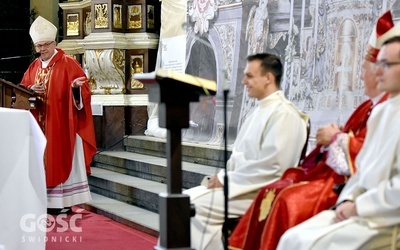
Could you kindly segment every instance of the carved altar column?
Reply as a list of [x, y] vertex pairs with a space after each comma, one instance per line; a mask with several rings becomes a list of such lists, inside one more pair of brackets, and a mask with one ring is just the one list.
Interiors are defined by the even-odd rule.
[[[158, 43], [159, 38], [158, 33], [160, 26], [160, 2], [153, 0], [84, 0], [79, 2], [69, 2], [59, 4], [64, 11], [64, 40], [58, 45], [68, 53], [79, 59], [80, 54], [82, 58], [82, 65], [89, 79], [92, 91], [92, 106], [94, 117], [97, 143], [99, 148], [109, 148], [122, 139], [125, 135], [134, 134], [143, 134], [147, 123], [147, 105], [148, 101], [147, 88], [132, 78], [133, 73], [152, 72], [155, 68]], [[115, 147], [122, 148], [122, 142]]]

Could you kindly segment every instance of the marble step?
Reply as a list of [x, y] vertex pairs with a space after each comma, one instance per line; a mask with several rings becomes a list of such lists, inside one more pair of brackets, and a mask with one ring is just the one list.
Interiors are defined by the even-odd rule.
[[95, 193], [123, 202], [143, 208], [156, 213], [158, 212], [158, 194], [167, 190], [166, 184], [156, 182], [111, 171], [99, 168], [92, 167], [92, 174], [88, 178], [91, 192]]
[[[224, 148], [220, 145], [203, 144], [187, 142], [182, 142], [182, 161], [187, 162], [194, 163], [222, 168], [224, 167]], [[124, 146], [126, 151], [135, 153], [155, 156], [165, 158], [166, 156], [166, 139], [164, 139], [146, 136], [139, 136], [129, 136], [124, 139]], [[231, 152], [231, 147], [228, 147], [227, 154], [228, 159]]]
[[113, 199], [92, 192], [92, 200], [82, 206], [85, 209], [90, 211], [107, 217], [122, 224], [153, 236], [158, 237], [159, 233], [159, 216], [158, 214], [142, 208], [132, 205]]
[[[166, 183], [167, 160], [164, 158], [148, 155], [123, 151], [106, 151], [98, 154], [94, 157], [93, 166], [99, 168], [130, 176], [136, 177], [145, 180], [153, 181], [156, 183]], [[182, 162], [182, 188], [190, 188], [199, 185], [204, 176], [216, 174], [221, 169], [204, 165], [187, 162]]]
[[[92, 174], [88, 177], [93, 200], [84, 205], [85, 209], [104, 215], [116, 221], [154, 236], [158, 236], [159, 225], [158, 208], [159, 193], [167, 191], [166, 179], [167, 163], [165, 156], [166, 141], [158, 138], [143, 136], [130, 136], [124, 139], [124, 147], [127, 151], [102, 151], [95, 155], [92, 165]], [[217, 174], [224, 165], [224, 152], [223, 147], [182, 142], [182, 190], [199, 185], [204, 176]]]
[[[111, 164], [107, 166], [95, 163], [91, 169], [92, 173], [89, 177], [89, 183], [91, 191], [129, 204], [135, 205], [154, 212], [158, 212], [158, 194], [167, 191], [167, 185], [163, 181], [151, 180], [144, 178], [139, 173], [139, 177], [127, 174], [131, 171], [129, 166], [120, 165], [116, 166]], [[197, 164], [189, 163], [182, 163], [183, 175], [183, 183], [187, 183], [186, 187], [183, 186], [184, 189], [199, 185], [204, 176], [216, 174], [217, 168], [209, 167]], [[113, 161], [112, 157], [122, 156], [135, 158], [139, 161], [155, 164], [161, 160], [156, 157], [145, 156], [146, 159], [139, 159], [141, 155], [137, 155], [127, 152], [101, 152], [105, 160]], [[156, 174], [150, 172], [149, 168], [139, 170], [148, 175], [153, 176]], [[157, 168], [163, 168], [164, 174], [166, 167], [160, 164]], [[197, 181], [193, 181], [194, 178], [190, 176], [195, 176]], [[165, 181], [165, 175], [160, 179]], [[135, 168], [135, 164], [132, 164], [132, 168]], [[98, 167], [100, 165], [103, 167]]]

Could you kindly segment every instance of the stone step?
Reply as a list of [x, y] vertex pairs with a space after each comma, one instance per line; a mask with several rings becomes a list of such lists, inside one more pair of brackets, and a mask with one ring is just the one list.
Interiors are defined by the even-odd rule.
[[[166, 183], [166, 170], [167, 160], [164, 158], [123, 151], [108, 151], [99, 153], [95, 156], [93, 166], [99, 168], [147, 180], [153, 181], [157, 183]], [[190, 188], [194, 186], [197, 186], [206, 175], [214, 175], [221, 169], [200, 164], [186, 162], [182, 162], [182, 188]]]
[[88, 180], [89, 180], [90, 190], [95, 193], [123, 202], [143, 208], [156, 213], [158, 212], [158, 194], [167, 190], [166, 184], [156, 182], [143, 179], [95, 167], [91, 168], [92, 173]]
[[92, 192], [92, 200], [82, 206], [85, 209], [95, 213], [103, 215], [109, 218], [122, 224], [132, 228], [143, 232], [153, 236], [158, 237], [159, 233], [159, 216], [158, 214], [145, 209], [141, 208], [97, 194]]
[[[154, 236], [158, 236], [159, 229], [158, 206], [159, 194], [167, 191], [166, 179], [167, 163], [165, 150], [166, 146], [165, 139], [143, 136], [130, 136], [124, 139], [124, 147], [127, 151], [102, 151], [95, 155], [92, 165], [92, 174], [88, 177], [93, 200], [84, 205], [85, 209], [104, 215], [116, 221]], [[199, 185], [204, 176], [217, 174], [224, 165], [224, 151], [222, 147], [211, 145], [202, 145], [194, 143], [182, 142], [182, 190]]]
[[[182, 161], [187, 162], [200, 164], [222, 168], [224, 167], [224, 148], [221, 146], [194, 143], [186, 142], [182, 142]], [[159, 157], [166, 158], [166, 139], [159, 138], [146, 136], [136, 136], [129, 136], [124, 139], [124, 144], [126, 151], [135, 153], [155, 156]], [[228, 147], [227, 156], [229, 158], [231, 151], [231, 147]]]

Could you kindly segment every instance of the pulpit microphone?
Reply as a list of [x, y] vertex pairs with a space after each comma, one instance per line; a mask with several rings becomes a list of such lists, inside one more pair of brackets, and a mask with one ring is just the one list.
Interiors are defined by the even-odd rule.
[[[228, 158], [227, 147], [227, 103], [229, 91], [229, 85], [225, 77], [226, 73], [224, 68], [222, 71], [223, 83], [223, 98], [224, 104], [223, 106], [224, 110], [223, 115], [224, 113], [224, 134], [223, 132], [224, 140], [224, 172], [225, 170], [224, 179], [224, 184], [223, 188], [224, 196], [224, 222], [228, 222], [228, 200], [229, 188], [228, 181], [227, 164]], [[199, 38], [191, 33], [192, 29], [188, 22], [184, 22], [182, 25], [182, 28], [190, 38], [204, 45], [213, 51], [215, 50], [210, 43]], [[222, 229], [224, 238], [224, 249], [227, 250], [228, 248], [228, 228], [224, 226]]]
[[[21, 56], [16, 56], [6, 57], [0, 58], [0, 62], [2, 60], [8, 60], [17, 59], [29, 57], [32, 57], [32, 55], [19, 55]], [[35, 57], [37, 53], [38, 54], [37, 52], [35, 55]]]

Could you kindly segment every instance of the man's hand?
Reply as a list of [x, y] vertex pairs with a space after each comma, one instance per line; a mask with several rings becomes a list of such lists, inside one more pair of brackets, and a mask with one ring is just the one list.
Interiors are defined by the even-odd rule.
[[223, 186], [218, 179], [219, 178], [215, 175], [213, 176], [211, 176], [209, 177], [208, 186], [207, 186], [209, 189], [214, 188], [222, 187]]
[[341, 131], [337, 124], [333, 123], [334, 124], [327, 125], [318, 129], [316, 136], [317, 144], [327, 146], [330, 144], [332, 139], [335, 134]]
[[355, 203], [352, 201], [346, 201], [342, 203], [336, 208], [336, 215], [334, 219], [332, 220], [336, 223], [347, 219], [353, 216], [358, 216]]
[[45, 92], [44, 84], [41, 83], [37, 83], [35, 84], [29, 88], [35, 92], [33, 93], [35, 93], [39, 95], [43, 95]]
[[86, 81], [86, 77], [82, 76], [83, 77], [76, 78], [72, 83], [72, 88], [77, 88], [83, 85]]

